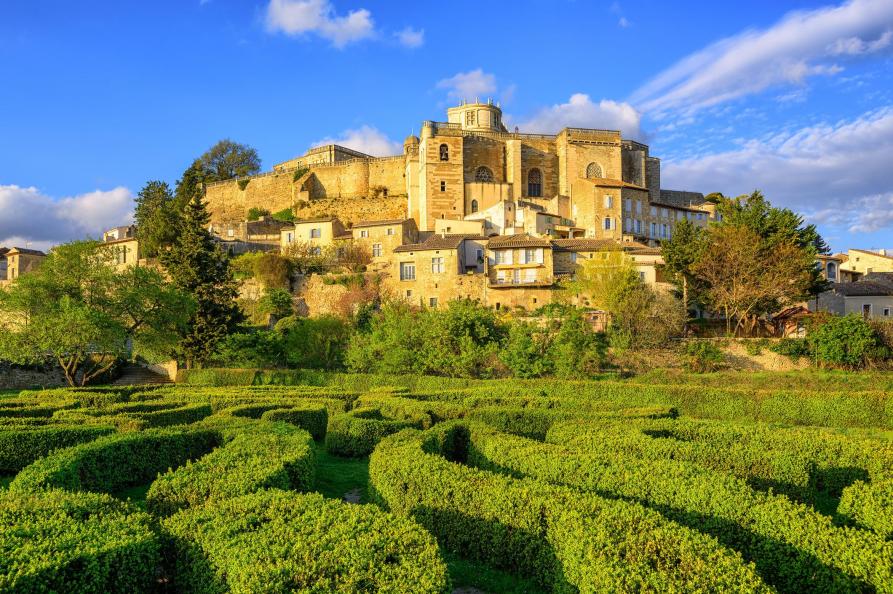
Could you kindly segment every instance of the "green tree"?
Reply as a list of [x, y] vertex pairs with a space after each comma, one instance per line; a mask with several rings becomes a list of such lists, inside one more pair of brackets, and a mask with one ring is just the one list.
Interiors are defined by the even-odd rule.
[[256, 174], [260, 171], [261, 162], [255, 149], [247, 145], [237, 143], [225, 138], [214, 145], [192, 163], [186, 170], [176, 184], [175, 202], [181, 211], [185, 209], [195, 194], [202, 193], [204, 184]]
[[176, 331], [184, 325], [192, 307], [190, 299], [168, 282], [156, 271], [141, 267], [116, 271], [112, 250], [98, 242], [82, 241], [58, 246], [52, 250], [39, 269], [18, 279], [0, 294], [0, 357], [18, 363], [36, 363], [51, 358], [59, 364], [70, 386], [84, 385], [105, 373], [121, 358], [128, 354], [131, 344], [150, 344], [161, 353], [173, 350]]
[[162, 251], [174, 243], [178, 226], [178, 212], [175, 205], [173, 193], [167, 183], [154, 180], [146, 183], [136, 198], [136, 206], [134, 215], [141, 252], [147, 257], [155, 257]]
[[249, 209], [246, 217], [248, 221], [255, 221], [260, 220], [262, 217], [271, 215], [269, 209], [257, 207], [253, 207]]
[[862, 368], [874, 361], [882, 359], [889, 355], [880, 337], [868, 321], [854, 313], [843, 317], [833, 316], [809, 331], [807, 341], [817, 363], [823, 366], [850, 369]]
[[583, 298], [590, 306], [599, 308], [610, 312], [615, 308], [627, 290], [640, 283], [638, 272], [631, 257], [620, 249], [603, 251], [596, 254], [590, 259], [585, 260], [579, 268], [573, 281], [567, 284], [571, 293]]
[[692, 293], [698, 296], [698, 279], [693, 271], [693, 267], [700, 257], [703, 247], [703, 231], [687, 219], [683, 219], [676, 224], [671, 238], [661, 243], [661, 251], [664, 262], [664, 269], [676, 285], [682, 297], [682, 302], [686, 312], [689, 310]]
[[554, 333], [551, 329], [525, 322], [514, 322], [509, 327], [507, 338], [503, 347], [500, 351], [500, 359], [511, 372], [513, 376], [521, 378], [535, 378], [550, 374], [553, 369], [552, 361], [549, 351], [553, 341]]
[[162, 262], [177, 287], [193, 297], [196, 307], [185, 330], [180, 336], [179, 353], [187, 368], [203, 365], [212, 355], [218, 343], [237, 328], [244, 318], [235, 301], [238, 294], [237, 284], [233, 277], [227, 256], [218, 249], [208, 229], [209, 217], [200, 193], [195, 193], [186, 207], [178, 238], [172, 249], [162, 255]]

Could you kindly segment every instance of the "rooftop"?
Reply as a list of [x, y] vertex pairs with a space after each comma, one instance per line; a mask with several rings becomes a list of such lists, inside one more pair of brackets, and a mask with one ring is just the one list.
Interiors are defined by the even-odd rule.
[[621, 180], [609, 178], [580, 178], [591, 183], [596, 186], [601, 187], [628, 188], [647, 191], [647, 188]]
[[481, 240], [486, 239], [480, 235], [468, 234], [462, 234], [448, 235], [434, 234], [423, 242], [414, 244], [405, 244], [394, 249], [395, 253], [411, 252], [418, 251], [457, 249], [466, 239], [474, 239]]
[[366, 221], [361, 221], [353, 224], [351, 228], [371, 227], [380, 226], [399, 225], [405, 223], [410, 219], [403, 218], [401, 219], [380, 220]]
[[863, 296], [893, 296], [893, 273], [870, 273], [858, 281], [833, 284], [832, 291], [844, 296], [860, 297]]
[[495, 236], [490, 238], [488, 244], [488, 248], [494, 249], [522, 247], [546, 247], [551, 248], [553, 244], [547, 239], [534, 237], [527, 233], [520, 233], [522, 234]]

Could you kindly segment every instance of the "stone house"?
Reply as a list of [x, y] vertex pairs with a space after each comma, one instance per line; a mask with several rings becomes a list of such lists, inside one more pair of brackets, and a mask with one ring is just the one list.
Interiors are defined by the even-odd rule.
[[31, 272], [37, 269], [42, 261], [46, 258], [46, 254], [42, 251], [25, 248], [14, 247], [10, 248], [0, 248], [0, 281], [11, 282], [20, 276]]
[[378, 221], [362, 221], [353, 224], [349, 231], [353, 243], [367, 249], [372, 258], [372, 269], [382, 269], [391, 259], [392, 254], [397, 247], [418, 242], [419, 238], [418, 230], [413, 219], [404, 218]]
[[261, 251], [271, 251], [279, 249], [282, 229], [289, 227], [291, 223], [277, 220], [268, 215], [254, 221], [243, 220], [235, 222], [212, 223], [210, 230], [222, 249], [232, 255]]
[[399, 246], [393, 250], [389, 274], [384, 280], [384, 287], [395, 296], [414, 304], [430, 307], [445, 305], [449, 300], [468, 297], [485, 301], [485, 264], [484, 260], [485, 238], [477, 235], [431, 235], [424, 242]]
[[854, 249], [850, 248], [848, 252], [846, 260], [842, 262], [840, 268], [854, 274], [857, 278], [872, 273], [886, 273], [893, 272], [893, 256], [889, 255], [886, 250], [873, 250]]
[[111, 252], [112, 263], [120, 270], [133, 266], [138, 265], [143, 258], [138, 239], [131, 235], [130, 237], [124, 237], [120, 239], [105, 239], [104, 244]]
[[340, 241], [351, 238], [351, 234], [347, 231], [341, 221], [336, 217], [323, 217], [312, 219], [296, 221], [292, 224], [286, 224], [279, 229], [279, 242], [280, 250], [284, 253], [291, 244], [304, 244], [320, 251], [335, 244], [336, 240]]
[[839, 315], [858, 314], [867, 319], [875, 319], [888, 320], [893, 316], [893, 272], [872, 272], [853, 282], [839, 282], [834, 284], [831, 289], [818, 295], [816, 299], [809, 302], [809, 311], [826, 311]]

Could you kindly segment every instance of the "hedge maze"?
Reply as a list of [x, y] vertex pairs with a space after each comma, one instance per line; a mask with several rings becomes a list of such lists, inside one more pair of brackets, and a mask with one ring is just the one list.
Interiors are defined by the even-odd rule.
[[[683, 385], [652, 387], [609, 382], [544, 382], [537, 390], [517, 381], [466, 387], [300, 386], [191, 386], [28, 391], [0, 401], [0, 470], [8, 486], [0, 491], [0, 592], [452, 592], [449, 560], [458, 558], [523, 579], [546, 592], [893, 592], [893, 447], [883, 415], [872, 425], [871, 410], [893, 411], [885, 393], [828, 396], [826, 409], [804, 390], [737, 392]], [[316, 492], [319, 451], [368, 462], [368, 503], [354, 504]], [[801, 403], [785, 410], [783, 401]]]

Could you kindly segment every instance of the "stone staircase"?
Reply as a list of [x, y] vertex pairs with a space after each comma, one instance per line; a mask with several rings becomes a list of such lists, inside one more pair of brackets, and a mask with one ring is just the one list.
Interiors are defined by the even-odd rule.
[[121, 375], [111, 384], [120, 386], [133, 385], [164, 384], [174, 383], [165, 375], [159, 374], [139, 365], [133, 364], [126, 364], [121, 371]]

